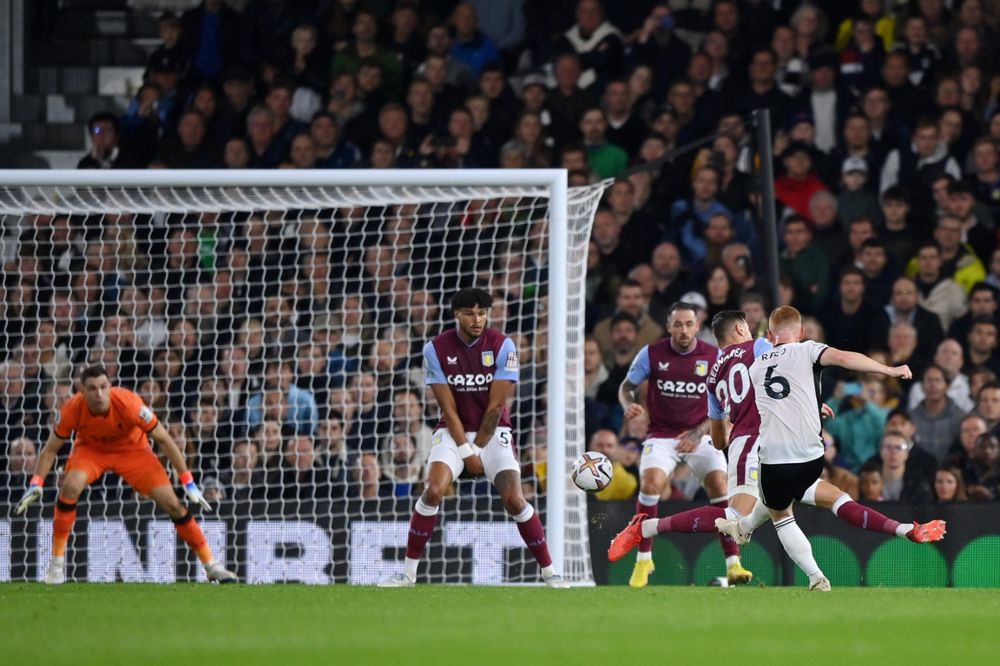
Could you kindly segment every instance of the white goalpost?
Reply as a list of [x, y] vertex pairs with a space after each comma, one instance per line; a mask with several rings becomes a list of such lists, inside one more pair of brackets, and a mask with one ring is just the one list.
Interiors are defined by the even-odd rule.
[[[20, 517], [12, 514], [56, 411], [75, 389], [74, 379], [86, 365], [102, 362], [117, 383], [142, 395], [179, 441], [214, 510], [198, 515], [213, 549], [245, 582], [370, 583], [401, 570], [409, 515], [420, 486], [437, 409], [423, 385], [419, 352], [424, 342], [452, 324], [447, 302], [459, 287], [480, 286], [495, 296], [490, 324], [515, 339], [525, 371], [510, 406], [526, 496], [541, 512], [554, 565], [571, 583], [592, 583], [585, 495], [568, 482], [568, 466], [584, 449], [583, 336], [588, 245], [594, 212], [607, 183], [568, 189], [565, 170], [140, 171], [0, 171], [3, 337], [0, 341], [0, 447], [0, 581], [40, 579], [47, 565], [55, 491], [69, 448], [62, 451], [41, 503]], [[83, 494], [66, 557], [69, 580], [169, 582], [204, 578], [165, 517], [110, 473]], [[539, 582], [538, 568], [486, 482], [461, 478], [444, 502], [436, 534], [428, 546], [419, 582], [510, 584]]]

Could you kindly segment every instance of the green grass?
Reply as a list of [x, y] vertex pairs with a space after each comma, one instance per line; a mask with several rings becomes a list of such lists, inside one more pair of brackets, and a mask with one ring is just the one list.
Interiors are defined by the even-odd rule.
[[0, 658], [4, 664], [201, 664], [411, 664], [630, 664], [852, 664], [996, 663], [1000, 592], [983, 590], [836, 588], [832, 594], [807, 593], [804, 589], [768, 588], [651, 587], [641, 591], [611, 587], [559, 591], [542, 588], [492, 588], [428, 586], [399, 590], [338, 586], [95, 585], [69, 584], [56, 589], [37, 584], [0, 584]]

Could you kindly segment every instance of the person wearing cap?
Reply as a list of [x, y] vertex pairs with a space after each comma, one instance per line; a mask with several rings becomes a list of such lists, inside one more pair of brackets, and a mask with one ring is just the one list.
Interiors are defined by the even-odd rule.
[[775, 179], [775, 194], [777, 199], [782, 205], [809, 220], [809, 203], [815, 193], [827, 189], [814, 172], [809, 147], [804, 141], [791, 141], [781, 155], [781, 159], [785, 173]]
[[869, 164], [863, 157], [848, 157], [842, 162], [841, 169], [840, 192], [837, 198], [837, 207], [840, 218], [847, 221], [861, 218], [865, 218], [877, 221], [881, 219], [881, 211], [877, 198], [874, 193], [868, 186]]

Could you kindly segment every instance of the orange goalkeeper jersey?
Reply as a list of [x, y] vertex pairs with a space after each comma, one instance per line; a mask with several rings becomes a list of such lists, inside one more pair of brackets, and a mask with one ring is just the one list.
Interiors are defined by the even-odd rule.
[[158, 425], [158, 420], [154, 412], [144, 404], [141, 398], [132, 391], [119, 387], [111, 387], [110, 392], [110, 407], [106, 415], [96, 415], [91, 412], [82, 393], [78, 393], [69, 400], [58, 415], [53, 430], [58, 437], [66, 439], [75, 431], [74, 446], [86, 446], [108, 451], [148, 448], [147, 434]]

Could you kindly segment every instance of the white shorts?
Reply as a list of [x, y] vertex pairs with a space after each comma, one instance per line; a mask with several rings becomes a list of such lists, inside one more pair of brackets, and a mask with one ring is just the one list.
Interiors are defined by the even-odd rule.
[[[521, 467], [513, 451], [513, 440], [511, 429], [507, 427], [498, 427], [492, 439], [481, 449], [473, 444], [482, 461], [485, 475], [492, 483], [500, 472], [510, 470], [520, 473]], [[464, 469], [464, 461], [458, 451], [458, 446], [446, 428], [434, 431], [428, 462], [428, 471], [432, 462], [442, 462], [450, 468], [454, 479], [458, 478]], [[466, 432], [466, 441], [472, 445], [476, 433]]]
[[745, 435], [736, 438], [729, 444], [728, 453], [728, 490], [730, 499], [737, 494], [747, 494], [759, 499], [758, 483], [759, 479], [759, 462], [757, 442], [757, 436]]
[[703, 483], [706, 475], [713, 471], [726, 472], [726, 460], [724, 454], [713, 446], [710, 435], [705, 435], [700, 441], [696, 450], [689, 453], [679, 453], [676, 449], [679, 440], [675, 438], [658, 438], [648, 439], [644, 442], [640, 463], [640, 475], [647, 469], [660, 469], [669, 476], [681, 461], [687, 463], [697, 478]]

